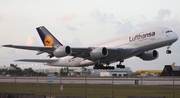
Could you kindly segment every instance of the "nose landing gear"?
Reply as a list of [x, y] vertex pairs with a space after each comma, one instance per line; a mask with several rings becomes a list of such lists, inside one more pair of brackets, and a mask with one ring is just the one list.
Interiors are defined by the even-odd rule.
[[166, 52], [167, 54], [171, 54], [171, 50], [167, 50]]
[[169, 50], [170, 46], [169, 44], [167, 47], [167, 51], [166, 52], [167, 54], [171, 54], [171, 50]]

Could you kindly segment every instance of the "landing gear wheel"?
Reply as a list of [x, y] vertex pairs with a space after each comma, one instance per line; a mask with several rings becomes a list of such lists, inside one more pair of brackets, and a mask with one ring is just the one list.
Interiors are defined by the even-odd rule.
[[124, 69], [125, 67], [125, 65], [118, 65], [115, 67]]
[[170, 49], [170, 45], [167, 46], [167, 51], [166, 52], [167, 54], [171, 54], [171, 50], [168, 49]]
[[167, 50], [166, 52], [167, 54], [171, 54], [171, 50]]
[[116, 65], [116, 68], [120, 68], [120, 65]]
[[114, 70], [114, 66], [108, 66], [110, 65], [105, 66], [102, 64], [95, 64], [93, 68], [95, 70]]
[[123, 70], [125, 67], [125, 65], [122, 65]]

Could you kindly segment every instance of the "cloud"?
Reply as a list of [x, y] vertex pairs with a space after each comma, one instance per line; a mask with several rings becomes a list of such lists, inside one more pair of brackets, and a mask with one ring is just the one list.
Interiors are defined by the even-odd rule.
[[92, 17], [93, 18], [94, 18], [98, 24], [110, 26], [115, 27], [114, 29], [115, 29], [117, 35], [120, 34], [130, 32], [133, 28], [133, 27], [129, 20], [125, 20], [123, 24], [120, 20], [118, 20], [116, 19], [114, 15], [115, 14], [110, 13], [112, 14], [101, 13], [99, 10], [95, 10], [94, 12], [93, 10]]
[[[38, 46], [43, 44], [42, 43], [39, 38], [38, 40], [36, 37], [30, 36], [29, 36], [25, 45], [30, 46], [36, 46], [34, 45]], [[41, 42], [41, 44], [39, 43]]]
[[[180, 27], [180, 20], [178, 16], [178, 15], [173, 16], [175, 17], [171, 16], [170, 18], [171, 12], [171, 11], [167, 9], [160, 9], [157, 14], [158, 15], [155, 15], [154, 19], [153, 19], [149, 21], [145, 20], [147, 21], [141, 21], [136, 24], [136, 26], [139, 26], [140, 28], [155, 27], [160, 26], [169, 28], [173, 30], [173, 31], [179, 31]], [[180, 32], [176, 32], [178, 33]], [[166, 19], [167, 18], [169, 19]]]
[[138, 16], [143, 20], [147, 20], [145, 16], [143, 15]]
[[130, 21], [127, 21], [121, 25], [116, 33], [117, 35], [120, 34], [131, 32], [133, 29], [134, 28]]
[[74, 27], [70, 26], [67, 26], [67, 29], [71, 31], [78, 31], [78, 29]]
[[102, 24], [106, 24], [107, 22], [107, 14], [105, 13], [101, 13], [101, 12], [97, 10], [92, 13], [92, 17], [98, 22], [96, 23]]
[[58, 22], [62, 22], [63, 23], [73, 20], [76, 16], [75, 14], [67, 14], [63, 16], [56, 19]]
[[153, 27], [160, 26], [167, 27], [171, 29], [178, 29], [176, 28], [180, 29], [180, 20], [178, 19], [177, 19], [173, 18], [175, 19], [163, 20], [155, 20], [140, 22], [135, 25], [142, 27], [141, 28]]
[[3, 15], [0, 15], [0, 20], [4, 19], [3, 18]]
[[160, 9], [158, 12], [156, 17], [154, 18], [158, 20], [162, 20], [167, 17], [168, 18], [170, 18], [171, 11], [167, 9]]
[[31, 46], [33, 44], [33, 40], [32, 36], [29, 36], [28, 38], [28, 42], [26, 44], [27, 46]]
[[74, 38], [72, 42], [68, 42], [64, 40], [63, 43], [65, 45], [74, 46], [72, 47], [77, 47], [82, 46], [82, 41], [81, 43], [80, 39], [76, 38], [75, 39]]
[[[134, 28], [130, 20], [128, 19], [122, 19], [123, 22], [121, 22], [121, 21], [116, 19], [114, 15], [115, 14], [110, 14], [102, 13], [98, 10], [96, 10], [92, 13], [92, 17], [96, 20], [96, 22], [102, 25], [106, 24], [111, 25], [115, 25], [115, 26], [117, 30], [116, 34], [118, 35], [119, 34], [131, 32]], [[145, 19], [145, 17], [143, 16], [141, 17], [139, 17]]]
[[117, 26], [121, 24], [121, 22], [117, 20], [114, 16], [114, 14], [111, 14], [109, 15], [105, 13], [101, 13], [99, 10], [95, 10], [92, 14], [92, 16], [96, 21], [98, 23], [103, 25], [104, 24], [105, 24], [109, 23], [117, 25]]
[[115, 19], [114, 14], [110, 14], [108, 17], [109, 21], [113, 23], [116, 22], [116, 17]]

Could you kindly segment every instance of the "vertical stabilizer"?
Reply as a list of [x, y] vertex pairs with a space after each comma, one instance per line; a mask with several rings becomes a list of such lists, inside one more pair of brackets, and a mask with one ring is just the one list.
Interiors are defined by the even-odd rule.
[[57, 46], [55, 45], [59, 46], [63, 46], [50, 32], [43, 26], [39, 26], [41, 27], [37, 27], [36, 29], [45, 47], [46, 46]]
[[171, 66], [175, 66], [175, 62], [174, 61], [171, 65]]

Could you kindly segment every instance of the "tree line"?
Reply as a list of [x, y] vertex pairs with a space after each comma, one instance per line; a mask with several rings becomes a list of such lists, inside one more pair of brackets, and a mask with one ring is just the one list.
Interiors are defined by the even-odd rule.
[[[36, 75], [41, 76], [47, 76], [47, 73], [41, 72], [37, 72], [35, 71], [31, 68], [25, 68], [23, 71], [19, 66], [18, 68], [17, 64], [10, 64], [10, 66], [9, 70], [5, 69], [0, 69], [0, 75], [7, 76], [16, 76], [14, 75], [19, 76], [38, 76]], [[61, 68], [60, 71], [61, 75], [64, 76], [68, 75], [69, 71], [69, 69], [67, 68]], [[57, 72], [52, 73], [56, 76], [57, 76], [60, 74]]]

